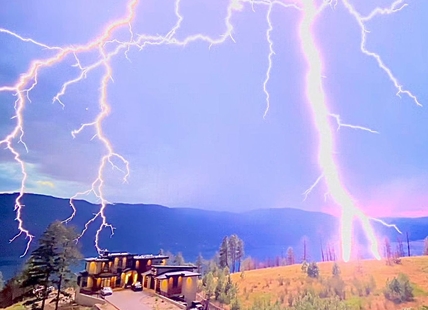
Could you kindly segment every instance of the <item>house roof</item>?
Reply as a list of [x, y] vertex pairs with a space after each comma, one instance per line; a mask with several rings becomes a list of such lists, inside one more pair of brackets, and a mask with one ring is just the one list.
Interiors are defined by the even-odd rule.
[[169, 257], [165, 255], [158, 255], [147, 254], [143, 255], [136, 255], [132, 258], [137, 259], [168, 259]]
[[172, 269], [195, 269], [198, 267], [194, 265], [178, 265], [180, 266], [172, 265], [154, 265], [151, 267], [159, 269], [165, 268]]
[[149, 271], [143, 272], [140, 274], [144, 276], [147, 275], [153, 275], [153, 271], [151, 270], [147, 270]]
[[85, 258], [85, 261], [102, 261], [106, 262], [110, 261], [106, 258], [94, 257], [92, 258]]
[[194, 276], [198, 276], [201, 274], [199, 273], [187, 271], [175, 271], [173, 272], [168, 272], [163, 274], [156, 277], [155, 278], [160, 280], [169, 278], [170, 277], [175, 276], [190, 277]]
[[125, 252], [112, 252], [114, 253], [106, 252], [102, 252], [98, 257], [86, 258], [85, 257], [85, 261], [109, 261], [109, 258], [124, 256], [131, 256], [135, 259], [168, 259], [169, 257], [165, 255], [142, 254], [138, 254]]
[[137, 254], [125, 252], [115, 252], [113, 253], [109, 253], [106, 255], [111, 256], [126, 256], [135, 255]]

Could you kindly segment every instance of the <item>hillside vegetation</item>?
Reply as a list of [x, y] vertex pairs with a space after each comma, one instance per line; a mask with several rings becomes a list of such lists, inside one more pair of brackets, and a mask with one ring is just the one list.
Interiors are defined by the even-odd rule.
[[[297, 297], [309, 293], [315, 296], [323, 298], [333, 297], [344, 300], [350, 309], [428, 309], [422, 306], [428, 305], [428, 256], [402, 258], [400, 264], [387, 265], [385, 261], [367, 260], [356, 261], [347, 263], [338, 262], [340, 275], [335, 277], [332, 273], [334, 262], [326, 262], [318, 263], [319, 271], [319, 278], [309, 278], [307, 273], [303, 272], [301, 264], [247, 271], [240, 273], [232, 274], [232, 281], [238, 285], [238, 297], [244, 309], [269, 300], [273, 305], [276, 301], [284, 307], [290, 306]], [[384, 293], [387, 282], [397, 277], [401, 274], [405, 274], [410, 279], [410, 283], [413, 290], [413, 300], [399, 303], [387, 299]]]

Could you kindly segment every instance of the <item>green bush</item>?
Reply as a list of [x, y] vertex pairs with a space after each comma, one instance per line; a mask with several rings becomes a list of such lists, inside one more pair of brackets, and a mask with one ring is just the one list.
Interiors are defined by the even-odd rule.
[[308, 266], [309, 266], [307, 262], [305, 261], [303, 261], [301, 268], [301, 269], [303, 273], [307, 273]]
[[394, 277], [391, 281], [387, 280], [386, 286], [384, 290], [384, 297], [396, 303], [400, 303], [413, 300], [413, 289], [408, 278], [406, 274], [399, 274], [398, 277]]
[[345, 299], [345, 287], [346, 287], [345, 283], [341, 277], [337, 276], [330, 278], [329, 281], [329, 286], [331, 289], [334, 297], [335, 296], [336, 296], [342, 300]]
[[312, 278], [318, 278], [319, 274], [319, 268], [315, 261], [309, 264], [307, 268], [307, 275]]
[[332, 271], [333, 276], [339, 276], [340, 274], [340, 269], [337, 263], [335, 262], [333, 266]]
[[317, 296], [310, 294], [304, 296], [297, 299], [293, 306], [288, 309], [297, 310], [346, 310], [350, 308], [343, 302], [338, 299], [340, 298], [320, 298]]

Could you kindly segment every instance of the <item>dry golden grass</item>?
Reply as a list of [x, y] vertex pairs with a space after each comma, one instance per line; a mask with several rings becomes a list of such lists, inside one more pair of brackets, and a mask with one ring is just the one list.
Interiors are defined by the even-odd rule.
[[[385, 261], [365, 260], [346, 263], [339, 262], [340, 276], [345, 282], [345, 299], [352, 309], [419, 309], [423, 305], [428, 305], [428, 256], [402, 258], [401, 264], [387, 265]], [[294, 297], [310, 288], [317, 294], [322, 291], [323, 285], [320, 283], [332, 277], [333, 262], [320, 262], [319, 267], [321, 280], [310, 279], [301, 271], [301, 265], [296, 265], [255, 270], [245, 271], [243, 277], [240, 273], [232, 274], [232, 280], [238, 284], [239, 290], [239, 298], [244, 307], [248, 307], [258, 298], [269, 298], [273, 302], [278, 300], [287, 305], [288, 299]], [[387, 279], [391, 279], [401, 273], [407, 274], [414, 289], [415, 301], [397, 305], [385, 299], [383, 292]], [[357, 288], [359, 284], [369, 283], [372, 278], [377, 286], [367, 297], [365, 293], [359, 293]]]

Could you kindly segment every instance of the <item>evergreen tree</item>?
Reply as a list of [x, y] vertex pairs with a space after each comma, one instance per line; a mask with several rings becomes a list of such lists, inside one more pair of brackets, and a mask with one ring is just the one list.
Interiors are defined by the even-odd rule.
[[387, 264], [392, 264], [392, 261], [391, 261], [393, 254], [392, 256], [392, 251], [390, 242], [388, 238], [386, 237], [385, 236], [384, 243], [384, 254], [386, 259]]
[[219, 264], [220, 268], [225, 268], [223, 267], [229, 266], [229, 247], [228, 238], [229, 237], [225, 236], [220, 247], [219, 254]]
[[169, 257], [168, 258], [166, 262], [167, 265], [174, 265], [175, 257], [175, 256], [172, 252], [168, 251], [165, 254], [165, 256]]
[[301, 266], [301, 269], [303, 273], [307, 273], [308, 268], [309, 264], [305, 261], [304, 260]]
[[334, 276], [338, 277], [340, 274], [340, 269], [337, 263], [335, 262], [333, 266], [332, 271], [333, 276]]
[[318, 278], [319, 274], [319, 269], [318, 265], [314, 262], [313, 262], [309, 264], [307, 268], [307, 275], [312, 278]]
[[204, 290], [206, 295], [206, 299], [209, 301], [212, 296], [213, 296], [215, 292], [216, 286], [213, 275], [211, 272], [208, 272], [204, 277], [202, 281]]
[[295, 264], [295, 259], [294, 252], [292, 247], [289, 247], [287, 250], [287, 261], [286, 259], [287, 265], [291, 265]]
[[426, 237], [424, 241], [424, 246], [423, 255], [428, 255], [428, 237]]
[[223, 272], [221, 272], [217, 280], [217, 281], [214, 294], [215, 295], [215, 299], [220, 301], [222, 301], [218, 299], [222, 299], [219, 297], [222, 297], [222, 294], [224, 294], [226, 282], [225, 276]]
[[405, 255], [404, 250], [404, 246], [402, 241], [401, 238], [398, 237], [397, 240], [396, 253], [396, 257], [404, 257]]
[[241, 263], [244, 258], [245, 253], [244, 248], [244, 244], [243, 240], [238, 237], [237, 239], [236, 252], [237, 269], [238, 273], [241, 269]]
[[78, 235], [73, 228], [65, 226], [61, 222], [57, 221], [48, 226], [46, 230], [39, 239], [39, 246], [32, 252], [28, 262], [23, 287], [33, 286], [38, 284], [44, 286], [44, 291], [42, 295], [42, 309], [44, 309], [47, 289], [50, 284], [57, 283], [58, 293], [56, 307], [57, 310], [62, 281], [68, 281], [73, 274], [70, 269], [70, 266], [76, 265], [82, 257], [75, 241]]
[[185, 261], [181, 252], [178, 252], [174, 259], [173, 264], [176, 266], [181, 266], [185, 265]]
[[197, 268], [197, 272], [202, 274], [203, 270], [204, 261], [203, 257], [200, 252], [195, 263], [195, 264]]
[[214, 258], [212, 259], [208, 262], [207, 272], [211, 272], [212, 274], [217, 276], [219, 268], [218, 264]]
[[413, 289], [410, 283], [408, 276], [404, 274], [399, 274], [398, 277], [394, 277], [391, 281], [388, 280], [385, 288], [384, 289], [384, 296], [388, 299], [393, 301], [396, 303], [400, 303], [413, 300]]
[[408, 255], [409, 257], [411, 256], [410, 249], [410, 245], [409, 236], [408, 232], [406, 232], [406, 236], [407, 246]]
[[307, 238], [305, 235], [302, 239], [303, 254], [302, 259], [303, 263], [305, 260], [307, 263], [308, 259], [308, 255], [307, 242], [308, 244]]
[[4, 286], [4, 281], [2, 272], [0, 270], [0, 291], [3, 290]]
[[234, 234], [230, 236], [228, 240], [228, 246], [229, 250], [228, 250], [230, 257], [230, 270], [233, 274], [235, 272], [236, 268], [236, 261], [237, 261], [236, 257], [237, 252], [238, 240], [239, 238]]

